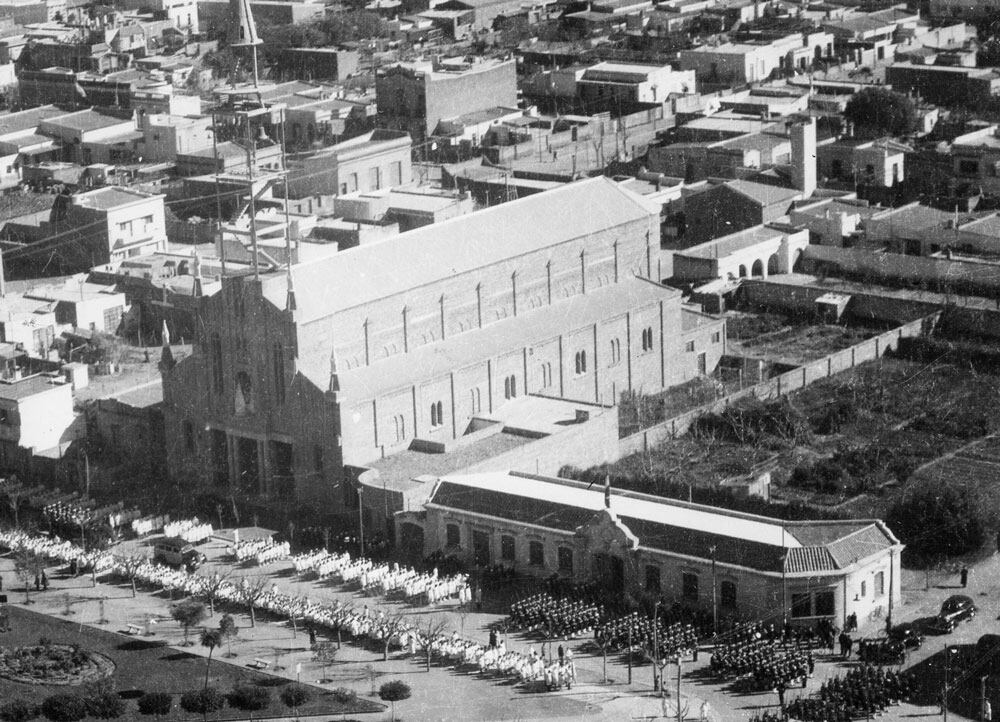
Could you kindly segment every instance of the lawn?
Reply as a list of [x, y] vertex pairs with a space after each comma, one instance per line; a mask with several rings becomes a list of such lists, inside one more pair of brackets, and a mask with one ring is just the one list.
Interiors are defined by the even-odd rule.
[[[36, 645], [43, 636], [58, 644], [79, 644], [83, 649], [105, 655], [115, 663], [116, 668], [111, 678], [119, 694], [128, 700], [123, 720], [141, 719], [134, 700], [143, 692], [164, 692], [174, 695], [174, 702], [169, 715], [159, 718], [163, 720], [188, 720], [203, 719], [203, 715], [187, 713], [179, 705], [180, 694], [204, 687], [206, 664], [204, 658], [157, 644], [35, 613], [13, 605], [9, 608], [13, 631], [0, 634], [0, 643], [6, 647]], [[212, 660], [209, 684], [225, 694], [238, 684], [254, 685], [270, 690], [271, 701], [267, 708], [253, 713], [256, 718], [293, 715], [279, 698], [282, 687], [291, 681], [218, 661]], [[335, 700], [332, 692], [309, 687], [310, 700], [299, 708], [300, 715], [348, 715], [383, 711], [385, 705], [359, 698], [355, 704], [342, 704]], [[0, 700], [23, 699], [39, 705], [50, 694], [75, 691], [78, 687], [23, 684], [0, 678]], [[208, 720], [247, 719], [249, 713], [228, 707], [207, 715]]]

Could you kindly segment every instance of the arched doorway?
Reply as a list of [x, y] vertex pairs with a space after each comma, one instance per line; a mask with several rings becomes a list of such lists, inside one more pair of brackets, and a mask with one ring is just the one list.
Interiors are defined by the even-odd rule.
[[764, 273], [764, 267], [762, 261], [758, 258], [752, 265], [751, 272], [752, 277], [763, 277]]
[[767, 268], [767, 272], [769, 276], [779, 273], [779, 259], [777, 254], [773, 254], [768, 260]]
[[746, 266], [741, 264], [739, 267], [738, 274], [740, 278], [745, 278], [747, 275], [747, 270]]

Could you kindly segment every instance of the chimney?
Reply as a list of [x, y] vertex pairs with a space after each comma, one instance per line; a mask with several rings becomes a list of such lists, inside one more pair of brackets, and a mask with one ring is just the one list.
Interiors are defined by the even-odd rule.
[[808, 198], [813, 194], [817, 187], [816, 146], [816, 123], [813, 117], [793, 124], [791, 130], [791, 149], [792, 183], [794, 187], [802, 192], [804, 197]]

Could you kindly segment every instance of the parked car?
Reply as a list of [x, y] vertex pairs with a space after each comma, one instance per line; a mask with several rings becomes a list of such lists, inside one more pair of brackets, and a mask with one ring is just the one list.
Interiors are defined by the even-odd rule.
[[963, 595], [954, 595], [945, 600], [938, 615], [927, 622], [925, 626], [926, 631], [935, 634], [947, 634], [953, 631], [960, 622], [973, 619], [978, 609], [970, 597]]
[[923, 635], [920, 631], [917, 626], [912, 623], [907, 622], [894, 626], [889, 630], [887, 635], [890, 640], [901, 642], [908, 649], [919, 649], [924, 641]]
[[206, 560], [206, 556], [195, 549], [192, 544], [179, 537], [163, 538], [155, 543], [153, 561], [175, 567], [181, 567], [190, 572], [200, 567]]
[[887, 664], [902, 665], [906, 658], [906, 647], [903, 642], [884, 637], [869, 639], [860, 639], [858, 645], [859, 659], [863, 662], [880, 665]]

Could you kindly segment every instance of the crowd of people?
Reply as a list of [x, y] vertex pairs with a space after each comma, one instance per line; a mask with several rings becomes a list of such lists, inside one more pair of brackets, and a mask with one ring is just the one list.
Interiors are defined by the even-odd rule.
[[0, 530], [0, 547], [5, 547], [15, 551], [26, 551], [57, 562], [71, 564], [76, 571], [100, 573], [110, 569], [115, 560], [109, 551], [87, 551], [79, 546], [67, 541], [29, 534], [14, 530]]
[[456, 596], [461, 604], [469, 603], [473, 598], [468, 575], [463, 573], [441, 576], [436, 568], [429, 572], [419, 572], [411, 567], [402, 567], [397, 563], [379, 563], [367, 558], [352, 558], [349, 552], [331, 553], [320, 549], [292, 556], [293, 567], [298, 575], [314, 575], [321, 580], [332, 577], [344, 583], [357, 582], [366, 593], [376, 594], [386, 597], [397, 593], [414, 603], [435, 604]]
[[131, 528], [133, 532], [137, 537], [141, 537], [163, 529], [164, 525], [170, 522], [170, 515], [158, 515], [142, 517], [132, 520], [131, 524]]
[[604, 609], [598, 605], [567, 597], [555, 597], [545, 591], [517, 601], [510, 606], [510, 611], [506, 623], [510, 629], [522, 631], [541, 631], [549, 637], [569, 638], [581, 635], [590, 635], [601, 623], [606, 615]]
[[197, 544], [211, 537], [214, 532], [211, 524], [207, 523], [202, 523], [197, 517], [190, 519], [173, 521], [169, 522], [164, 525], [164, 535], [168, 537], [179, 537], [192, 544]]
[[844, 722], [861, 717], [883, 713], [891, 706], [908, 699], [912, 692], [912, 682], [908, 675], [880, 667], [864, 665], [849, 671], [844, 677], [836, 677], [824, 682], [816, 696], [796, 699], [789, 704], [787, 710], [790, 715], [803, 722]]
[[259, 566], [276, 561], [286, 560], [291, 554], [289, 542], [276, 542], [269, 538], [258, 539], [238, 541], [228, 548], [229, 556], [233, 557], [237, 562], [242, 563], [248, 561], [252, 561]]
[[595, 638], [601, 646], [608, 646], [618, 652], [629, 647], [646, 649], [651, 653], [655, 652], [660, 658], [664, 658], [688, 655], [697, 649], [698, 638], [695, 628], [690, 623], [676, 622], [665, 624], [659, 617], [655, 619], [635, 612], [609, 620], [598, 627], [595, 632]]
[[760, 691], [770, 689], [783, 690], [797, 683], [804, 687], [815, 666], [811, 646], [800, 639], [789, 639], [787, 634], [776, 635], [762, 624], [749, 624], [735, 630], [728, 635], [725, 643], [717, 644], [712, 654], [709, 668], [715, 675], [738, 680], [741, 686], [749, 691]]

